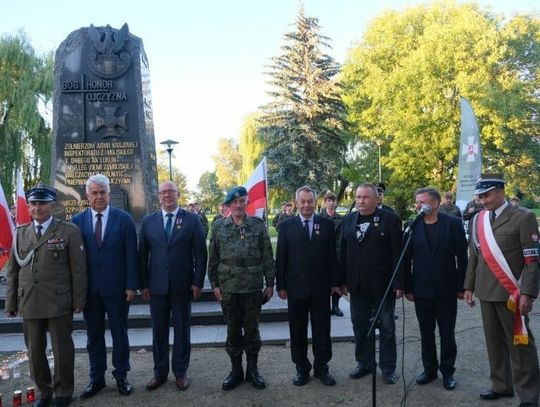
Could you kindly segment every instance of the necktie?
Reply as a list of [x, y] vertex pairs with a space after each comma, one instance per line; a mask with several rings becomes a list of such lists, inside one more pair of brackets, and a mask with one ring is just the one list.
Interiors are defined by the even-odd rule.
[[165, 236], [167, 240], [170, 238], [172, 227], [172, 220], [173, 214], [171, 213], [167, 213], [166, 215], [167, 219], [165, 229]]
[[102, 218], [103, 214], [99, 213], [95, 215], [97, 218], [95, 226], [95, 240], [98, 247], [102, 246]]
[[36, 228], [36, 235], [38, 240], [41, 239], [42, 235], [42, 231], [43, 227], [42, 225], [37, 225]]
[[309, 226], [309, 219], [307, 219], [302, 222], [304, 222], [303, 227], [307, 237], [310, 239]]
[[490, 222], [493, 223], [495, 221], [496, 217], [496, 213], [495, 211], [491, 211], [490, 214]]

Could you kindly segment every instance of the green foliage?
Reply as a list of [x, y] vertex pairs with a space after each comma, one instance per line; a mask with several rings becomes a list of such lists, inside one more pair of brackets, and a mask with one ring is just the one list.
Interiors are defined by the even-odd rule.
[[51, 164], [51, 130], [46, 125], [39, 111], [39, 106], [45, 106], [52, 95], [52, 74], [53, 70], [52, 53], [44, 57], [37, 56], [25, 34], [21, 32], [16, 35], [5, 34], [0, 39], [0, 158], [0, 179], [8, 200], [14, 189], [15, 171], [21, 168], [26, 188], [40, 181], [48, 183], [50, 178]]
[[[517, 16], [507, 21], [479, 9], [477, 5], [442, 2], [409, 8], [402, 12], [389, 11], [372, 21], [360, 43], [351, 50], [341, 77], [345, 90], [343, 98], [349, 111], [349, 120], [362, 145], [369, 145], [378, 139], [384, 140], [382, 163], [389, 179], [390, 193], [402, 210], [412, 199], [412, 193], [416, 188], [430, 184], [444, 190], [452, 190], [456, 180], [459, 136], [459, 96], [464, 96], [471, 102], [479, 122], [484, 160], [484, 171], [503, 171], [511, 188], [518, 188], [527, 193], [539, 193], [539, 101], [538, 97], [540, 65], [540, 19], [530, 16]], [[372, 165], [375, 152], [359, 157], [366, 167]]]
[[[179, 192], [179, 205], [182, 207], [186, 206], [190, 193], [187, 184], [187, 178], [178, 168], [173, 166], [172, 169], [172, 181], [177, 185]], [[168, 152], [164, 149], [158, 151], [157, 158], [158, 183], [160, 184], [170, 179], [169, 164], [169, 159]]]
[[266, 146], [269, 182], [270, 186], [281, 188], [285, 193], [292, 194], [298, 186], [308, 184], [320, 191], [332, 188], [343, 164], [346, 145], [343, 135], [345, 110], [339, 94], [340, 86], [333, 79], [341, 67], [328, 55], [322, 50], [328, 47], [329, 38], [319, 34], [320, 27], [316, 18], [306, 17], [301, 7], [296, 20], [295, 31], [286, 33], [281, 55], [273, 58], [269, 73], [274, 90], [268, 93], [272, 99], [263, 109], [264, 115], [261, 119], [263, 127], [259, 130]]
[[238, 175], [242, 166], [242, 158], [240, 154], [238, 145], [233, 139], [223, 138], [218, 139], [218, 154], [212, 157], [216, 167], [217, 183], [220, 189], [225, 191], [230, 189], [233, 187], [238, 185]]
[[240, 184], [244, 184], [253, 172], [262, 159], [264, 154], [265, 146], [264, 141], [259, 133], [260, 122], [256, 119], [260, 118], [260, 113], [253, 113], [245, 118], [240, 134], [239, 151], [241, 158], [241, 168], [238, 180]]
[[218, 178], [215, 172], [209, 172], [207, 171], [201, 175], [199, 180], [198, 187], [199, 191], [197, 195], [197, 199], [201, 206], [208, 209], [215, 210], [219, 204], [224, 200], [225, 196], [224, 192], [221, 190], [218, 184]]

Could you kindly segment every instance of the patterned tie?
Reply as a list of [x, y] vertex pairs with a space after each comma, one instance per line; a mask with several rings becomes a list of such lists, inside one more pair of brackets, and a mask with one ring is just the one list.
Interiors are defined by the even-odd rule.
[[42, 235], [42, 231], [43, 227], [42, 225], [37, 225], [36, 228], [36, 235], [38, 240], [41, 239]]
[[303, 227], [307, 237], [310, 239], [309, 226], [309, 219], [307, 219], [302, 222], [304, 222]]
[[102, 243], [102, 216], [104, 216], [100, 213], [96, 213], [97, 220], [95, 226], [95, 240], [98, 247], [101, 247]]
[[172, 225], [172, 220], [173, 214], [171, 213], [167, 213], [166, 215], [167, 219], [165, 229], [165, 236], [168, 241], [171, 235]]

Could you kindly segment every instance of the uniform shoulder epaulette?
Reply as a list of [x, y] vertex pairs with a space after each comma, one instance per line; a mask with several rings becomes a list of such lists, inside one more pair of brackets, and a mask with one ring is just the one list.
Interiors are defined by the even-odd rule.
[[61, 225], [71, 228], [77, 228], [79, 227], [70, 221], [62, 220], [61, 220], [58, 222], [60, 226]]

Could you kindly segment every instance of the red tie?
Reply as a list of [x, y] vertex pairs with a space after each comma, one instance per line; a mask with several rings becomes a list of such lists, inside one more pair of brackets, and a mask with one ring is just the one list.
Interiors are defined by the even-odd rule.
[[96, 213], [97, 220], [95, 226], [95, 240], [98, 247], [102, 246], [102, 218], [103, 214], [99, 213], [97, 215]]

